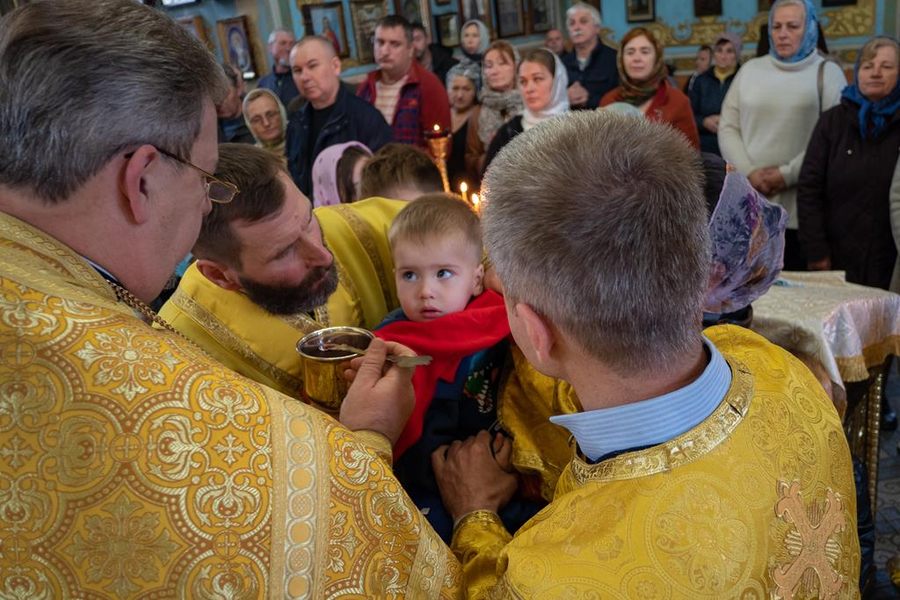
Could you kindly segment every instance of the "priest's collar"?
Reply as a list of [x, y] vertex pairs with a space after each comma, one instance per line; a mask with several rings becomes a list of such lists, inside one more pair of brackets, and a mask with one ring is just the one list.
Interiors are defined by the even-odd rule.
[[709, 361], [701, 376], [685, 387], [657, 397], [629, 404], [578, 413], [550, 417], [550, 421], [565, 428], [571, 432], [585, 456], [591, 461], [637, 448], [643, 448], [664, 443], [688, 431], [703, 422], [722, 402], [730, 387], [732, 380], [731, 368], [711, 341], [703, 337], [704, 344], [709, 354]]

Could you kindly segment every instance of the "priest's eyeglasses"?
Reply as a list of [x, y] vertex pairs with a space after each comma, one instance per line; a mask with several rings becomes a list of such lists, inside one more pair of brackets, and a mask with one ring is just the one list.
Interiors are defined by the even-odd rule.
[[[190, 167], [205, 176], [206, 193], [208, 198], [213, 202], [221, 204], [225, 204], [230, 203], [239, 192], [239, 188], [231, 183], [225, 182], [183, 158], [175, 154], [155, 146], [153, 147], [162, 154], [185, 165]], [[132, 157], [133, 153], [125, 154], [126, 158]]]

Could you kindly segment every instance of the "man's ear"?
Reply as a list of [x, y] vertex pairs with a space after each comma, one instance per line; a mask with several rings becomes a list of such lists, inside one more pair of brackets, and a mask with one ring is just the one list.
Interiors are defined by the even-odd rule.
[[336, 56], [332, 60], [332, 66], [336, 75], [340, 75], [341, 73], [342, 66], [340, 58]]
[[226, 290], [231, 291], [239, 291], [242, 289], [236, 272], [225, 264], [208, 259], [197, 259], [196, 265], [201, 274], [213, 283]]
[[126, 160], [120, 186], [124, 202], [124, 209], [128, 213], [128, 217], [134, 224], [141, 225], [149, 220], [151, 211], [149, 191], [157, 182], [161, 181], [162, 155], [151, 145], [145, 144], [132, 153]]
[[522, 303], [517, 303], [514, 308], [516, 316], [523, 325], [536, 359], [540, 364], [546, 367], [552, 367], [556, 364], [557, 329], [543, 316], [537, 312], [529, 305]]

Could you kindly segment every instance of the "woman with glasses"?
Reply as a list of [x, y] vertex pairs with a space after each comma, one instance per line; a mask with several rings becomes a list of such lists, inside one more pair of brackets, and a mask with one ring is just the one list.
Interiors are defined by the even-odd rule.
[[288, 121], [285, 108], [275, 93], [265, 88], [258, 88], [248, 93], [243, 102], [243, 113], [245, 121], [250, 129], [256, 142], [256, 146], [265, 150], [280, 158], [286, 165], [285, 146], [285, 135]]

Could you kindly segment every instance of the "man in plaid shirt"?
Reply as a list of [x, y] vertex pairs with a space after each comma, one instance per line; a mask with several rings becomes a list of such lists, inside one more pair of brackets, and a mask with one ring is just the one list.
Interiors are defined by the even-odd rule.
[[371, 72], [359, 89], [358, 96], [375, 106], [384, 116], [393, 129], [393, 141], [427, 148], [423, 132], [437, 125], [444, 130], [451, 129], [450, 108], [447, 93], [438, 78], [415, 61], [413, 54], [411, 25], [403, 16], [389, 15], [380, 19], [375, 30], [374, 53], [379, 69]]

